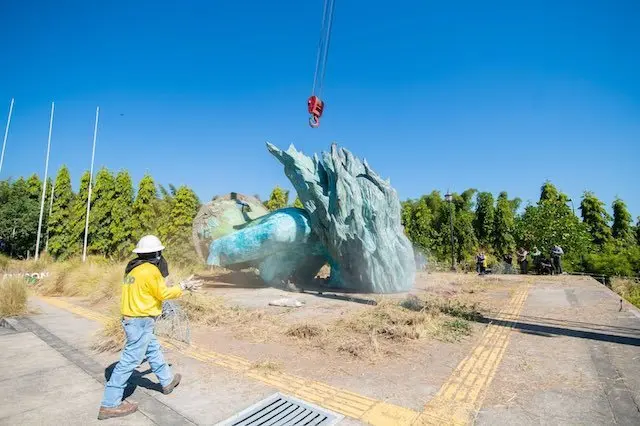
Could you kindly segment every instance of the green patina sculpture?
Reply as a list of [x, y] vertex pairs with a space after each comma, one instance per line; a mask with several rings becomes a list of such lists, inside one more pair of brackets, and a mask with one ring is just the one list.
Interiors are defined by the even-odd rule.
[[206, 257], [207, 264], [230, 267], [251, 266], [258, 268], [263, 279], [271, 285], [280, 286], [290, 281], [302, 287], [314, 280], [319, 269], [327, 262], [331, 268], [331, 275], [326, 285], [333, 288], [365, 293], [389, 293], [407, 291], [412, 287], [416, 268], [413, 249], [402, 228], [398, 195], [388, 181], [382, 180], [369, 166], [346, 150], [332, 145], [330, 152], [311, 158], [299, 152], [292, 146], [285, 152], [268, 143], [268, 150], [284, 165], [285, 173], [295, 188], [305, 209], [287, 208], [267, 213], [255, 198], [231, 195], [202, 207], [214, 215], [201, 211], [194, 224], [194, 242], [202, 257]]

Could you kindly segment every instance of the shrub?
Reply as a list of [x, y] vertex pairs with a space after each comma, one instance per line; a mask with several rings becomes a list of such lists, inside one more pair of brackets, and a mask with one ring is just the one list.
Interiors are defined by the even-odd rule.
[[0, 317], [16, 316], [26, 313], [27, 309], [27, 304], [28, 294], [25, 280], [22, 278], [10, 278], [0, 281]]

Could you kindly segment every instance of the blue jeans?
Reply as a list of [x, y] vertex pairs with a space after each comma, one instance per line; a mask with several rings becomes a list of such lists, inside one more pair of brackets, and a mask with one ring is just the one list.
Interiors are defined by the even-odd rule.
[[166, 386], [170, 384], [173, 379], [170, 369], [163, 357], [159, 343], [154, 334], [155, 319], [148, 317], [138, 318], [122, 319], [122, 323], [126, 334], [126, 343], [121, 355], [120, 361], [116, 365], [110, 378], [106, 384], [101, 406], [110, 408], [117, 407], [121, 403], [125, 387], [134, 370], [139, 366], [146, 356], [153, 372], [158, 378], [161, 385]]

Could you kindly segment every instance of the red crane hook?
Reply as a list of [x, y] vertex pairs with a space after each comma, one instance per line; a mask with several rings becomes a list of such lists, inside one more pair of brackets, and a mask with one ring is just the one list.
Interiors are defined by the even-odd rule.
[[309, 125], [313, 128], [319, 127], [320, 123], [320, 118], [322, 115], [324, 108], [324, 102], [314, 95], [312, 95], [308, 100], [308, 111], [310, 115], [309, 120]]
[[318, 46], [317, 58], [312, 91], [308, 100], [309, 124], [312, 128], [316, 128], [320, 126], [320, 121], [324, 108], [324, 103], [320, 98], [323, 94], [323, 86], [326, 70], [326, 66], [330, 43], [331, 35], [331, 28], [334, 14], [335, 0], [324, 0], [320, 38]]

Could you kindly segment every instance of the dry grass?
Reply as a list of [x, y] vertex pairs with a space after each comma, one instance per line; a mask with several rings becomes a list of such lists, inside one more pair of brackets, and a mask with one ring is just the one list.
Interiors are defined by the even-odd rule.
[[116, 295], [121, 284], [124, 268], [124, 264], [110, 262], [100, 258], [90, 257], [85, 263], [75, 260], [51, 264], [48, 268], [49, 276], [41, 280], [37, 286], [37, 290], [45, 296], [67, 296], [72, 297], [76, 296], [89, 297], [94, 302], [111, 299]]
[[195, 293], [185, 293], [180, 301], [180, 305], [187, 313], [189, 320], [194, 323], [210, 326], [217, 326], [235, 324], [244, 324], [259, 321], [263, 319], [265, 315], [262, 311], [251, 310], [238, 306], [232, 306], [226, 305], [224, 299], [220, 297], [216, 297]]
[[272, 373], [281, 371], [284, 368], [280, 362], [269, 360], [259, 361], [251, 365], [251, 370], [256, 370], [261, 372]]
[[8, 257], [2, 254], [0, 254], [0, 273], [3, 273], [9, 270], [9, 266], [11, 263], [11, 259]]
[[315, 324], [302, 323], [300, 324], [296, 324], [288, 328], [285, 332], [287, 336], [299, 339], [310, 339], [319, 337], [326, 333], [327, 329]]
[[418, 297], [412, 296], [402, 300], [380, 299], [376, 306], [369, 307], [324, 327], [310, 323], [301, 323], [291, 326], [285, 331], [285, 335], [300, 342], [317, 348], [330, 349], [359, 359], [372, 360], [393, 353], [405, 343], [432, 338], [444, 341], [457, 341], [471, 333], [471, 327], [469, 323], [482, 317], [474, 305], [467, 305], [430, 296]]
[[224, 298], [195, 293], [186, 293], [180, 300], [180, 306], [187, 313], [190, 323], [212, 327], [224, 327], [235, 332], [238, 336], [249, 338], [255, 342], [265, 342], [271, 340], [274, 334], [281, 334], [284, 327], [277, 315], [267, 313], [263, 310], [250, 309], [235, 305], [226, 305]]
[[95, 350], [99, 352], [106, 352], [104, 351], [116, 352], [120, 351], [123, 347], [126, 340], [124, 330], [121, 321], [120, 316], [114, 316], [108, 320], [101, 330], [95, 335], [92, 347]]
[[27, 312], [27, 305], [28, 293], [26, 283], [23, 278], [10, 278], [4, 279], [0, 278], [0, 317], [5, 317], [21, 315]]
[[611, 281], [611, 287], [615, 292], [635, 306], [640, 308], [640, 282], [636, 280], [617, 278], [613, 278]]
[[46, 271], [53, 262], [53, 259], [44, 251], [36, 262], [33, 257], [29, 260], [22, 260], [14, 259], [0, 254], [0, 272], [13, 273], [28, 272], [33, 273]]
[[[87, 297], [92, 304], [110, 301], [119, 297], [120, 288], [124, 274], [126, 262], [113, 262], [100, 257], [90, 257], [83, 263], [78, 259], [50, 264], [48, 268], [49, 276], [41, 280], [36, 287], [41, 294], [48, 296]], [[182, 279], [187, 277], [191, 271], [177, 268], [171, 268], [168, 282], [178, 283]]]

